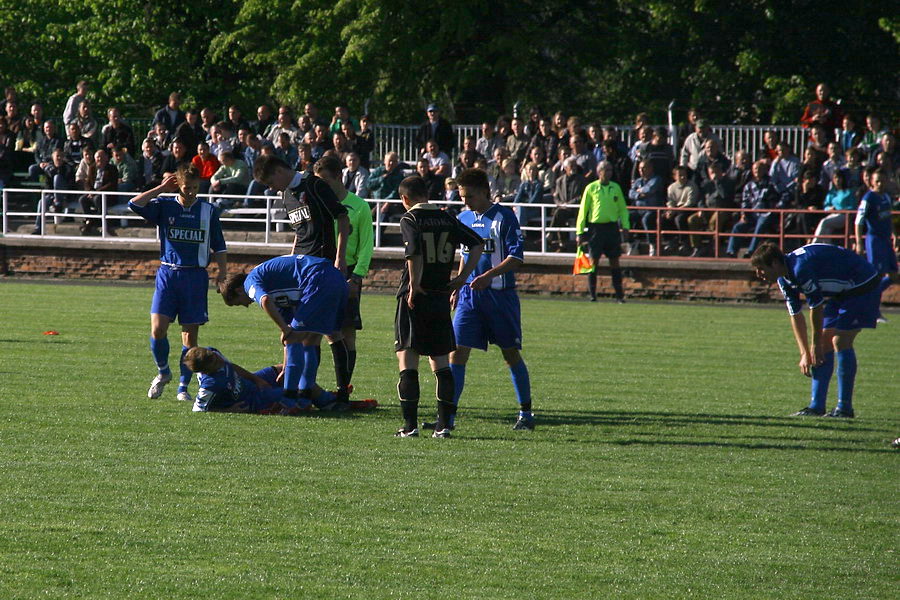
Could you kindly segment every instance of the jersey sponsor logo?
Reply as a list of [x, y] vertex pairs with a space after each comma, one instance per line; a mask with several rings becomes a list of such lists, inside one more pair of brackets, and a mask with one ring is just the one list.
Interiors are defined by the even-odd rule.
[[473, 229], [480, 228], [485, 228], [485, 224], [481, 222], [475, 222], [468, 226]]
[[288, 212], [288, 217], [291, 225], [297, 225], [303, 222], [311, 221], [311, 213], [308, 206], [301, 206]]
[[206, 233], [204, 230], [198, 229], [179, 227], [169, 227], [167, 230], [167, 239], [170, 241], [174, 241], [200, 244], [204, 243], [206, 239]]

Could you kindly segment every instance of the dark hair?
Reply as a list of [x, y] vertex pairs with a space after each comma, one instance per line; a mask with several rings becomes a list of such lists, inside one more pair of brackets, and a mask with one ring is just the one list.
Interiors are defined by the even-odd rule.
[[189, 349], [182, 360], [182, 363], [186, 366], [193, 372], [198, 372], [206, 374], [212, 374], [216, 369], [222, 359], [220, 355], [212, 349], [203, 347], [196, 346]]
[[[244, 284], [247, 277], [247, 273], [238, 273], [227, 276], [221, 295], [225, 304], [230, 306], [234, 304], [234, 301], [240, 290], [243, 290]], [[259, 158], [258, 158], [255, 164], [258, 164]]]
[[414, 201], [419, 201], [426, 200], [428, 196], [428, 187], [423, 178], [419, 176], [410, 176], [403, 179], [398, 186], [398, 191], [399, 195], [408, 197]]
[[314, 173], [318, 176], [323, 170], [335, 178], [340, 178], [342, 171], [341, 162], [336, 156], [323, 156], [314, 164]]
[[846, 175], [842, 170], [838, 169], [834, 173], [832, 177], [837, 179], [837, 187], [842, 190], [846, 189]]
[[784, 254], [779, 246], [771, 242], [765, 242], [758, 247], [753, 253], [751, 257], [751, 265], [756, 268], [769, 267], [777, 263], [784, 263]]
[[457, 182], [460, 187], [479, 189], [489, 193], [490, 189], [490, 185], [487, 175], [484, 170], [473, 168], [466, 168], [456, 178]]
[[199, 179], [200, 173], [196, 166], [189, 162], [186, 162], [179, 165], [175, 174], [176, 180], [183, 183], [189, 178], [193, 180]]
[[255, 159], [253, 169], [253, 176], [255, 180], [262, 182], [268, 181], [277, 170], [282, 169], [292, 170], [290, 166], [280, 158], [274, 155], [261, 155]]

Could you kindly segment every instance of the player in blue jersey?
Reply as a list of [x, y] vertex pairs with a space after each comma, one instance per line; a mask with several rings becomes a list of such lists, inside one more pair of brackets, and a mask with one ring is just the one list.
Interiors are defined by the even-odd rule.
[[[856, 246], [857, 253], [864, 254], [880, 275], [879, 289], [882, 293], [897, 279], [898, 263], [893, 247], [894, 229], [891, 212], [892, 204], [890, 195], [883, 191], [885, 177], [883, 171], [877, 170], [871, 175], [870, 189], [863, 197], [858, 208], [855, 224]], [[863, 225], [866, 229], [865, 240], [863, 244]]]
[[295, 415], [310, 407], [310, 401], [284, 398], [281, 388], [278, 384], [278, 378], [282, 370], [282, 365], [270, 366], [252, 373], [236, 364], [229, 361], [216, 348], [193, 347], [184, 356], [183, 363], [193, 372], [198, 373], [200, 389], [193, 404], [193, 412], [243, 412], [265, 414]]
[[[851, 251], [829, 244], [808, 244], [786, 255], [774, 243], [764, 243], [752, 254], [751, 263], [758, 277], [770, 283], [777, 282], [785, 298], [791, 318], [793, 332], [800, 351], [799, 371], [811, 378], [811, 403], [793, 416], [826, 416], [826, 402], [829, 383], [836, 365], [838, 384], [838, 403], [827, 416], [839, 418], [854, 418], [852, 400], [857, 363], [853, 342], [862, 329], [876, 327], [880, 297], [878, 274], [873, 266]], [[802, 313], [801, 294], [805, 296], [810, 310], [809, 327]]]
[[301, 255], [288, 255], [271, 259], [257, 266], [247, 274], [234, 274], [226, 282], [221, 296], [228, 306], [248, 306], [255, 302], [259, 304], [281, 331], [281, 341], [284, 346], [285, 365], [283, 380], [284, 396], [290, 399], [299, 398], [299, 389], [320, 408], [342, 410], [351, 408], [345, 400], [337, 401], [334, 395], [316, 385], [319, 346], [323, 335], [328, 335], [333, 339], [341, 339], [340, 330], [348, 294], [348, 286], [342, 273], [332, 265], [330, 259]]
[[[454, 404], [458, 404], [464, 386], [466, 365], [473, 347], [486, 351], [489, 343], [499, 346], [510, 373], [520, 410], [514, 430], [533, 430], [535, 423], [533, 415], [529, 372], [520, 352], [522, 338], [519, 301], [515, 287], [514, 273], [524, 261], [523, 248], [524, 240], [519, 223], [513, 211], [504, 205], [491, 203], [489, 185], [486, 172], [472, 168], [463, 171], [457, 178], [459, 195], [468, 209], [459, 214], [459, 221], [480, 235], [484, 241], [483, 253], [467, 282], [452, 298], [456, 308], [453, 325], [457, 348], [451, 355], [450, 360], [455, 386]], [[460, 272], [467, 258], [467, 252], [463, 250], [460, 265]]]
[[[151, 325], [150, 346], [158, 371], [148, 390], [148, 398], [158, 399], [172, 376], [168, 363], [169, 357], [168, 327], [177, 317], [182, 330], [182, 359], [189, 348], [197, 345], [199, 327], [208, 321], [207, 297], [209, 278], [206, 268], [212, 255], [217, 263], [216, 282], [220, 291], [227, 275], [226, 246], [216, 207], [207, 202], [196, 198], [200, 184], [199, 171], [189, 163], [180, 166], [175, 174], [166, 177], [160, 185], [134, 197], [128, 204], [130, 209], [158, 228], [160, 243], [160, 265], [156, 277], [156, 287], [151, 307]], [[187, 389], [193, 373], [180, 362], [180, 378], [177, 396], [179, 400], [192, 401]], [[177, 193], [173, 198], [162, 196]]]

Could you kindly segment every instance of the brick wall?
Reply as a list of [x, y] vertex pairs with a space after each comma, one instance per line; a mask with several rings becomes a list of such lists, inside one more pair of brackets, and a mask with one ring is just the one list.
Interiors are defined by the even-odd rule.
[[[151, 243], [123, 242], [108, 243], [41, 239], [0, 238], [0, 274], [10, 277], [23, 277], [152, 281], [158, 265], [158, 245]], [[650, 261], [623, 257], [622, 262], [626, 272], [625, 284], [627, 295], [632, 298], [713, 301], [764, 302], [782, 302], [777, 286], [768, 286], [754, 278], [747, 263], [702, 261]], [[584, 276], [571, 276], [571, 261], [566, 258], [550, 256], [529, 259], [518, 274], [519, 288], [522, 293], [561, 296], [586, 295], [586, 282]], [[370, 291], [393, 292], [397, 289], [402, 262], [397, 253], [377, 252], [365, 287]], [[232, 244], [229, 253], [229, 271], [246, 270], [281, 251]], [[598, 280], [598, 291], [611, 293], [612, 287], [608, 269], [601, 268]], [[900, 286], [894, 286], [884, 294], [885, 304], [900, 305]], [[214, 276], [216, 268], [212, 266], [209, 273]]]

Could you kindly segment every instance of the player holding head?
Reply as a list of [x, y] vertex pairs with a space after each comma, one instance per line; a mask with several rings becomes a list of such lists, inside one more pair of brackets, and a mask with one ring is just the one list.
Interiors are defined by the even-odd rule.
[[[180, 166], [174, 175], [167, 175], [161, 184], [132, 198], [128, 205], [130, 209], [158, 227], [160, 243], [160, 265], [156, 278], [156, 287], [151, 307], [151, 325], [150, 348], [159, 373], [152, 381], [147, 396], [152, 399], [159, 398], [172, 376], [168, 363], [169, 347], [167, 332], [170, 323], [177, 317], [182, 330], [182, 359], [189, 348], [197, 345], [199, 327], [208, 321], [207, 295], [209, 278], [206, 270], [211, 254], [217, 262], [216, 284], [220, 291], [227, 274], [226, 246], [216, 208], [207, 202], [196, 198], [200, 183], [199, 172], [189, 162]], [[179, 361], [181, 369], [177, 398], [184, 401], [192, 401], [187, 389], [193, 374]], [[175, 197], [158, 197], [164, 194], [178, 193]]]
[[243, 412], [267, 414], [294, 415], [309, 407], [311, 403], [307, 400], [299, 401], [283, 397], [282, 391], [277, 385], [277, 380], [282, 370], [282, 365], [271, 366], [252, 373], [236, 364], [230, 362], [215, 348], [193, 347], [185, 355], [182, 361], [187, 368], [198, 375], [200, 388], [193, 405], [193, 412]]
[[[893, 249], [892, 240], [894, 229], [891, 212], [892, 204], [890, 195], [884, 192], [885, 173], [878, 169], [871, 176], [869, 182], [870, 188], [861, 199], [855, 222], [856, 252], [864, 254], [880, 276], [879, 291], [883, 293], [897, 278], [898, 268], [897, 257]], [[862, 232], [863, 224], [866, 228], [865, 241], [863, 244]]]
[[[492, 204], [487, 174], [480, 169], [471, 168], [462, 171], [457, 178], [460, 197], [468, 209], [459, 214], [459, 220], [480, 235], [484, 241], [484, 251], [467, 282], [455, 295], [456, 309], [453, 324], [458, 348], [451, 354], [450, 361], [456, 387], [455, 401], [457, 405], [464, 386], [466, 364], [472, 348], [487, 350], [488, 342], [499, 346], [509, 369], [520, 409], [518, 418], [513, 428], [517, 430], [533, 430], [535, 422], [531, 410], [532, 404], [529, 372], [520, 354], [521, 340], [520, 304], [515, 287], [514, 271], [523, 263], [523, 236], [518, 222], [512, 210], [500, 204]], [[462, 261], [468, 256], [463, 252]]]
[[[764, 243], [752, 254], [751, 263], [758, 277], [770, 283], [777, 282], [786, 300], [794, 335], [800, 351], [800, 372], [812, 378], [810, 405], [793, 416], [825, 416], [828, 386], [836, 363], [838, 379], [838, 404], [827, 416], [841, 418], [854, 418], [852, 397], [857, 365], [853, 343], [862, 328], [875, 328], [880, 298], [879, 277], [872, 265], [849, 250], [828, 244], [812, 244], [804, 246], [786, 255], [774, 243]], [[809, 328], [802, 314], [801, 293], [805, 296], [810, 309]], [[812, 331], [811, 340], [807, 329]]]
[[298, 399], [300, 389], [321, 408], [345, 409], [350, 407], [345, 401], [337, 402], [333, 394], [322, 390], [316, 384], [319, 351], [322, 335], [329, 335], [336, 340], [341, 339], [340, 329], [348, 293], [347, 284], [342, 273], [333, 267], [328, 259], [301, 255], [289, 255], [271, 259], [257, 266], [247, 274], [236, 274], [227, 279], [222, 293], [223, 299], [228, 306], [247, 306], [257, 301], [281, 331], [281, 341], [284, 346], [284, 397], [291, 399]]
[[[428, 356], [436, 379], [436, 394], [438, 402], [438, 416], [432, 437], [449, 438], [455, 407], [454, 378], [449, 366], [449, 354], [455, 347], [450, 312], [450, 294], [460, 288], [474, 269], [482, 253], [483, 243], [480, 236], [437, 206], [428, 203], [428, 186], [420, 176], [404, 178], [398, 187], [399, 195], [407, 211], [399, 221], [406, 259], [397, 296], [397, 307], [395, 315], [395, 349], [398, 359], [400, 373], [398, 391], [405, 425], [394, 434], [399, 437], [418, 437], [417, 414], [420, 393], [418, 371], [420, 356]], [[461, 266], [459, 275], [451, 280], [456, 247], [462, 243], [468, 250], [468, 257]]]

